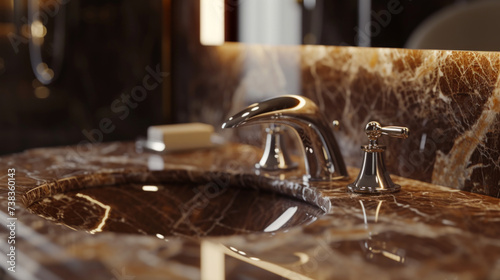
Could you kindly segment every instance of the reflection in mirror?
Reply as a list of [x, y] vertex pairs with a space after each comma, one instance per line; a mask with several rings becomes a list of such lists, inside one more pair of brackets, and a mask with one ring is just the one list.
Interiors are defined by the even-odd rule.
[[424, 0], [420, 1], [402, 0], [361, 0], [355, 1], [333, 0], [278, 0], [272, 1], [258, 0], [226, 0], [226, 13], [229, 19], [227, 29], [236, 29], [237, 36], [227, 37], [226, 41], [238, 41], [246, 43], [269, 44], [308, 44], [377, 47], [449, 49], [470, 50], [484, 50], [495, 51], [500, 49], [497, 39], [492, 36], [491, 29], [499, 26], [500, 16], [500, 1], [494, 0]]

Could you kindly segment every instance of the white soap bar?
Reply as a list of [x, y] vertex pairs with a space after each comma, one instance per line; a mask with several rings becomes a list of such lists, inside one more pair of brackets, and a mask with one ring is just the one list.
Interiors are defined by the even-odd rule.
[[201, 123], [188, 123], [184, 124], [177, 124], [153, 126], [149, 127], [147, 132], [148, 138], [148, 142], [157, 142], [165, 144], [165, 151], [174, 151], [209, 147], [212, 146], [211, 137], [214, 131], [213, 126]]

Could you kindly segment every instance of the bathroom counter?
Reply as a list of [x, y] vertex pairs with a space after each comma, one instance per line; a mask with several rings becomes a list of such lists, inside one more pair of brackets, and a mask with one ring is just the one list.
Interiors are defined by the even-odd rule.
[[[101, 174], [149, 172], [156, 170], [182, 170], [188, 174], [204, 171], [238, 174], [254, 174], [253, 165], [260, 158], [260, 150], [252, 146], [234, 144], [203, 150], [164, 155], [137, 152], [134, 143], [107, 143], [97, 145], [34, 149], [1, 158], [0, 211], [3, 226], [0, 231], [2, 270], [8, 270], [7, 255], [10, 249], [7, 243], [9, 218], [15, 218], [16, 272], [6, 274], [23, 279], [118, 279], [196, 279], [204, 275], [211, 280], [223, 267], [215, 261], [223, 255], [226, 279], [236, 279], [240, 273], [252, 278], [336, 279], [500, 279], [500, 204], [499, 199], [394, 176], [393, 181], [403, 187], [399, 193], [376, 196], [370, 196], [347, 193], [346, 186], [350, 181], [339, 181], [328, 183], [310, 183], [311, 190], [297, 188], [281, 191], [304, 201], [326, 201], [327, 213], [308, 225], [292, 228], [285, 231], [193, 239], [116, 233], [103, 231], [92, 234], [54, 223], [27, 211], [25, 203], [31, 203], [29, 193], [37, 192], [32, 190], [42, 185], [55, 184], [64, 191], [64, 183], [76, 177], [92, 180], [97, 184], [104, 178]], [[16, 209], [12, 216], [8, 215], [8, 169], [15, 169]], [[200, 262], [211, 263], [209, 274], [200, 267]], [[359, 169], [348, 168], [353, 180]], [[280, 184], [282, 189], [297, 183], [291, 180], [289, 184]], [[299, 170], [286, 175], [293, 177], [302, 174]]]

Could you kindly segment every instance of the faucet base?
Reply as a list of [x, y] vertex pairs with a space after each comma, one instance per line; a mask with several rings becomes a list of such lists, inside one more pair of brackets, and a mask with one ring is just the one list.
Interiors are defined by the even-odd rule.
[[295, 169], [298, 167], [298, 164], [292, 161], [288, 155], [283, 136], [284, 128], [280, 125], [271, 124], [266, 130], [267, 135], [265, 144], [264, 153], [259, 163], [255, 164], [255, 169], [261, 169], [267, 171], [283, 171]]
[[394, 193], [400, 191], [401, 186], [395, 184], [393, 185], [389, 188], [379, 188], [371, 186], [361, 186], [353, 184], [351, 184], [347, 186], [347, 187], [350, 192], [353, 192], [363, 194], [375, 194]]
[[348, 190], [352, 192], [366, 194], [381, 194], [398, 192], [401, 188], [401, 186], [394, 183], [391, 179], [389, 174], [385, 168], [383, 153], [386, 147], [382, 146], [377, 146], [375, 149], [371, 146], [363, 146], [364, 154], [362, 167], [358, 176], [355, 182], [347, 186]]
[[[300, 140], [303, 150], [305, 170], [310, 179], [320, 181], [348, 177], [347, 170], [336, 140], [332, 132], [332, 126], [321, 113], [319, 107], [311, 100], [305, 97], [297, 95], [286, 95], [259, 102], [251, 105], [242, 111], [230, 117], [222, 125], [222, 129], [238, 127], [243, 125], [272, 123], [280, 125], [284, 125], [291, 128], [293, 132]], [[279, 160], [279, 164], [275, 159], [283, 156], [275, 151], [266, 152], [259, 164], [259, 168], [264, 170], [266, 166], [277, 170], [281, 170], [280, 165], [287, 168], [294, 166], [287, 163], [283, 160]], [[271, 142], [267, 147], [275, 147]], [[275, 138], [275, 143], [280, 143]]]

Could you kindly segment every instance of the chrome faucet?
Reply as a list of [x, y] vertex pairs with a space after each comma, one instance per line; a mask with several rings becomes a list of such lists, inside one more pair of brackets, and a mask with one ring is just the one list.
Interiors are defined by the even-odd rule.
[[333, 134], [333, 126], [328, 123], [315, 103], [306, 97], [294, 95], [286, 95], [270, 99], [257, 103], [251, 105], [242, 111], [230, 117], [223, 123], [222, 128], [233, 128], [245, 125], [269, 123], [276, 123], [285, 125], [290, 127], [300, 139], [303, 147], [306, 171], [305, 179], [313, 181], [321, 181], [338, 180], [348, 178], [347, 170], [336, 140]]
[[370, 121], [365, 128], [365, 133], [369, 140], [369, 145], [365, 145], [361, 147], [364, 152], [362, 167], [356, 181], [348, 185], [348, 190], [352, 192], [366, 194], [381, 194], [398, 192], [402, 186], [394, 184], [385, 166], [384, 154], [386, 147], [382, 145], [378, 145], [378, 139], [383, 135], [399, 138], [406, 139], [409, 137], [409, 128], [400, 126], [390, 126], [382, 127], [377, 121]]

